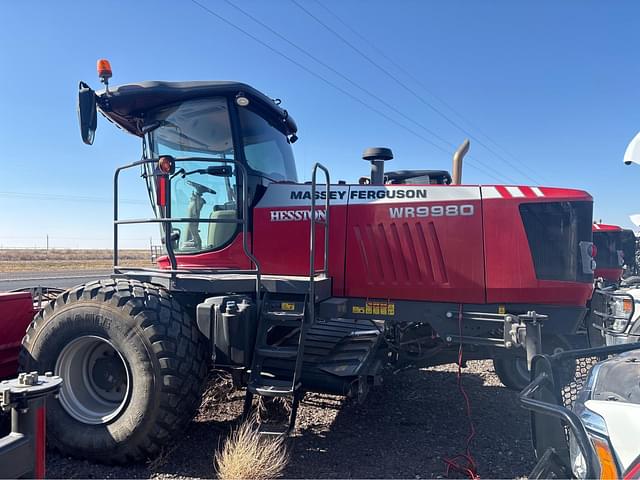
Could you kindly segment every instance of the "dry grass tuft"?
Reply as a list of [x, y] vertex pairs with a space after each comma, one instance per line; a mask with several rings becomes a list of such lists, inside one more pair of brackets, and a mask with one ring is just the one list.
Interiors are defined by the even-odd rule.
[[230, 434], [221, 450], [215, 453], [215, 465], [218, 478], [225, 480], [254, 479], [259, 480], [268, 480], [277, 478], [281, 476], [289, 460], [289, 456], [286, 446], [284, 437], [261, 436], [258, 432], [254, 421], [246, 421]]

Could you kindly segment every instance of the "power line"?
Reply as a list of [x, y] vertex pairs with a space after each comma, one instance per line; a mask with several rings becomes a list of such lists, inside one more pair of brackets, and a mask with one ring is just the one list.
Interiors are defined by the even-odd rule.
[[[341, 72], [309, 52], [254, 16], [229, 0], [223, 0], [229, 5], [261, 26], [291, 46], [338, 76], [353, 86], [371, 97], [410, 122], [421, 128], [454, 150], [457, 146], [428, 128], [424, 124], [417, 121], [408, 116], [403, 112], [391, 104], [345, 75]], [[499, 175], [501, 172], [494, 172]]]
[[[248, 37], [274, 53], [292, 63], [323, 82], [380, 116], [384, 118], [417, 137], [430, 144], [437, 149], [448, 155], [451, 153], [425, 136], [405, 125], [346, 90], [288, 55], [275, 48], [246, 30], [214, 11], [205, 6], [197, 0], [190, 0], [196, 5], [206, 12]], [[483, 172], [498, 181], [502, 180], [487, 172]]]
[[[472, 122], [461, 114], [442, 98], [437, 95], [425, 85], [422, 81], [379, 48], [370, 40], [360, 33], [346, 22], [337, 14], [319, 0], [314, 0], [317, 4], [333, 17], [353, 34], [411, 79], [430, 95], [452, 112], [456, 116], [487, 139], [488, 141], [518, 162], [514, 155], [501, 146], [491, 138]], [[520, 170], [517, 166], [512, 164], [511, 166], [529, 179], [539, 183], [536, 179], [530, 176], [525, 172]], [[463, 132], [487, 149], [487, 147], [470, 133], [465, 131]], [[500, 158], [502, 157], [489, 149], [487, 150]], [[522, 168], [526, 168], [525, 164]]]
[[457, 148], [455, 145], [428, 128], [423, 124], [409, 117], [403, 112], [391, 104], [383, 100], [377, 95], [351, 79], [338, 70], [312, 54], [284, 36], [245, 10], [228, 0], [224, 0], [227, 4], [253, 20], [267, 30], [299, 51], [335, 74], [350, 84], [371, 97], [407, 120], [420, 127], [439, 140], [452, 148]]
[[[297, 0], [290, 1], [317, 23], [330, 32], [375, 67], [403, 88], [410, 93], [422, 103], [434, 111], [452, 125], [467, 135], [495, 156], [535, 183], [539, 182], [500, 155], [463, 127], [459, 125], [446, 114], [432, 104], [417, 92], [397, 77], [381, 66], [368, 55], [352, 43], [337, 31], [331, 27], [298, 2]], [[490, 169], [496, 171], [476, 158], [475, 161]]]

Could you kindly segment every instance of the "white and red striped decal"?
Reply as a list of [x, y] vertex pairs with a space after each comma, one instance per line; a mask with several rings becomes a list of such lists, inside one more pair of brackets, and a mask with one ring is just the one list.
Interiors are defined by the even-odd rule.
[[523, 198], [538, 198], [545, 197], [545, 195], [539, 187], [517, 186], [506, 186], [498, 185], [496, 186], [482, 186], [481, 189], [483, 199]]

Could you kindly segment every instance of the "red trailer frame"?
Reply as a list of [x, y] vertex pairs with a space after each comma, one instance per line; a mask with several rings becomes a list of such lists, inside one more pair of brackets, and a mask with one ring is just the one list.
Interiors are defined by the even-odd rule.
[[0, 331], [2, 331], [0, 338], [0, 378], [13, 377], [17, 373], [18, 357], [22, 339], [37, 310], [34, 306], [32, 295], [30, 292], [4, 292], [0, 294]]

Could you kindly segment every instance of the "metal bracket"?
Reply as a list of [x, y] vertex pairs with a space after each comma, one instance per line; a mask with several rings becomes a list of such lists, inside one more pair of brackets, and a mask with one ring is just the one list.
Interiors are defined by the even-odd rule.
[[5, 380], [0, 383], [0, 410], [7, 411], [15, 408], [22, 409], [28, 408], [28, 404], [33, 400], [53, 394], [57, 394], [62, 383], [62, 379], [58, 376], [54, 376], [51, 372], [47, 372], [44, 376], [39, 376], [37, 372], [32, 372], [28, 373], [20, 373], [17, 379], [9, 380]]
[[530, 311], [525, 314], [517, 315], [508, 315], [505, 317], [504, 342], [506, 348], [520, 347], [526, 350], [528, 368], [531, 368], [531, 361], [535, 355], [542, 353], [541, 340], [541, 328], [544, 321], [548, 319], [548, 315], [538, 314], [534, 311]]

